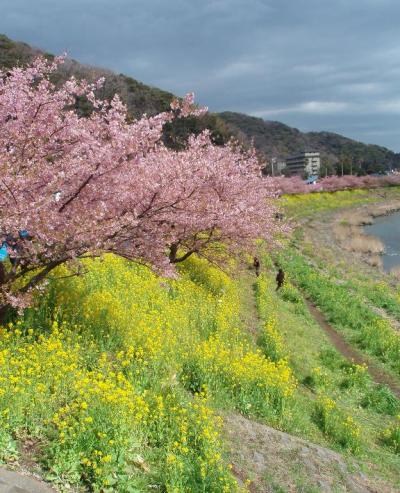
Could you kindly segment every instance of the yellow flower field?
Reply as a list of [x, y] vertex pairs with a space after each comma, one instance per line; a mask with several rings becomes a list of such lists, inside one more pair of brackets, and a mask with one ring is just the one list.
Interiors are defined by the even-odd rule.
[[285, 403], [294, 392], [295, 382], [285, 359], [272, 361], [256, 348], [241, 325], [239, 317], [240, 307], [237, 284], [225, 274], [199, 259], [189, 259], [180, 269], [181, 277], [177, 280], [162, 279], [143, 266], [132, 264], [112, 255], [86, 262], [87, 274], [71, 278], [65, 267], [57, 271], [44, 296], [23, 320], [0, 330], [0, 439], [3, 460], [17, 455], [16, 438], [35, 437], [39, 442], [50, 478], [62, 484], [87, 484], [96, 491], [144, 491], [151, 483], [170, 492], [229, 492], [239, 490], [227, 462], [220, 432], [221, 420], [212, 409], [214, 402], [223, 400], [227, 406], [279, 422], [285, 411]]

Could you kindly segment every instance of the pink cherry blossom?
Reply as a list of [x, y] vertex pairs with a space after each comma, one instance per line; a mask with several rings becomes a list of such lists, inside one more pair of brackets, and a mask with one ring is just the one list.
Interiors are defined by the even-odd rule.
[[[95, 93], [102, 81], [92, 84], [72, 78], [57, 88], [51, 81], [51, 75], [63, 59], [57, 59], [51, 63], [39, 57], [31, 66], [0, 74], [0, 241], [11, 235], [16, 241], [11, 250], [14, 260], [12, 268], [0, 262], [0, 304], [26, 305], [30, 288], [44, 280], [47, 274], [61, 263], [110, 251], [131, 260], [143, 262], [164, 273], [174, 273], [173, 264], [195, 252], [214, 261], [219, 261], [222, 245], [230, 251], [251, 247], [258, 237], [272, 242], [277, 233], [286, 231], [284, 224], [275, 221], [277, 185], [272, 179], [262, 179], [260, 167], [253, 150], [245, 152], [232, 142], [222, 148], [214, 146], [207, 132], [191, 138], [183, 151], [176, 151], [166, 148], [162, 140], [163, 125], [175, 117], [201, 114], [206, 110], [194, 106], [193, 94], [173, 102], [171, 111], [151, 117], [144, 116], [132, 123], [127, 117], [127, 109], [117, 95], [110, 101], [97, 100]], [[87, 97], [94, 110], [88, 118], [79, 117], [74, 108], [76, 96]], [[19, 238], [19, 231], [27, 230], [30, 238]]]
[[307, 184], [301, 177], [297, 176], [288, 178], [282, 177], [276, 177], [274, 180], [275, 186], [279, 189], [281, 194], [301, 194], [325, 191], [330, 192], [349, 189], [377, 188], [380, 187], [400, 185], [400, 175], [391, 175], [373, 176], [369, 175], [363, 176], [343, 175], [345, 176], [331, 176], [320, 179], [315, 185]]

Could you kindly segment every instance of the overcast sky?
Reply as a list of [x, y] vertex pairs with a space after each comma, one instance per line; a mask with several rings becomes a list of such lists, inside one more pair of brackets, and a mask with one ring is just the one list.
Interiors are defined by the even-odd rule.
[[82, 62], [109, 68], [180, 95], [193, 90], [198, 101], [214, 111], [238, 111], [289, 124], [305, 131], [314, 130], [334, 131], [365, 142], [383, 145], [400, 152], [400, 0], [95, 0], [0, 0], [0, 32], [14, 39], [24, 41], [56, 54], [67, 51], [70, 56]]

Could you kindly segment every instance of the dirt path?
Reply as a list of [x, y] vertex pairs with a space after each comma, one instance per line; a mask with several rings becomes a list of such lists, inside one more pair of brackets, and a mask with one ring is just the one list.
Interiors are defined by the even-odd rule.
[[254, 287], [257, 278], [256, 277], [253, 268], [247, 268], [241, 265], [238, 275], [238, 280], [240, 284], [240, 289], [239, 291], [241, 307], [241, 320], [244, 327], [246, 327], [253, 339], [257, 339], [259, 327], [261, 323], [258, 313], [255, 296]]
[[[232, 471], [240, 485], [247, 484], [249, 493], [275, 493], [279, 492], [296, 493], [304, 492], [339, 493], [395, 493], [399, 491], [383, 480], [363, 473], [356, 459], [352, 459], [330, 449], [276, 429], [236, 413], [227, 413], [222, 415], [224, 424], [224, 436], [230, 452], [229, 459], [232, 465]], [[260, 321], [254, 295], [254, 275], [252, 271], [244, 270], [240, 276], [241, 287], [242, 323], [248, 327], [251, 337], [256, 338]], [[323, 316], [310, 302], [307, 306], [319, 325], [328, 334], [334, 345], [345, 357], [358, 363], [370, 363], [349, 346], [343, 339], [326, 321]], [[374, 374], [374, 381], [390, 384], [385, 380]], [[371, 464], [371, 471], [375, 468]]]
[[346, 358], [358, 364], [363, 364], [367, 365], [370, 376], [377, 383], [387, 385], [396, 396], [400, 399], [400, 387], [394, 379], [388, 374], [376, 366], [367, 356], [363, 355], [346, 342], [342, 335], [333, 328], [327, 321], [324, 316], [309, 300], [305, 299], [308, 308], [311, 314], [327, 335], [337, 350]]

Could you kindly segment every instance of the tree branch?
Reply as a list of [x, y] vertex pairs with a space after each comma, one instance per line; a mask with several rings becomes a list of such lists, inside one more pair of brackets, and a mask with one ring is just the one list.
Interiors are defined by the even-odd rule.
[[67, 258], [64, 259], [60, 260], [55, 260], [51, 262], [45, 267], [44, 266], [43, 270], [36, 275], [24, 286], [18, 292], [25, 293], [45, 278], [50, 271], [67, 260]]
[[180, 257], [175, 257], [175, 259], [171, 262], [173, 263], [177, 263], [182, 262], [191, 256], [192, 254], [197, 253], [197, 250], [190, 250]]

